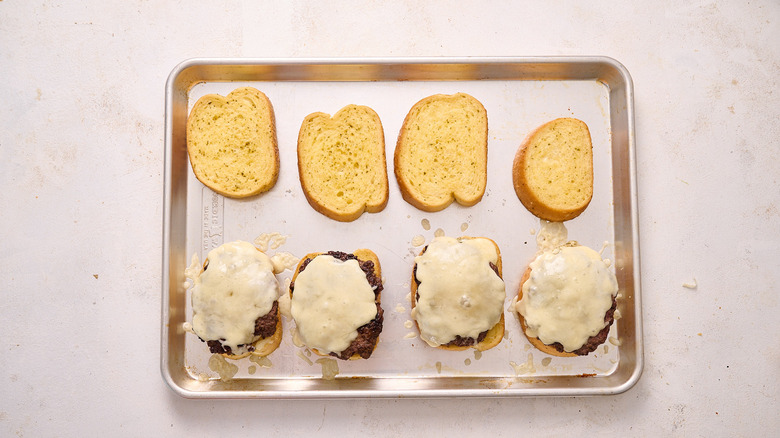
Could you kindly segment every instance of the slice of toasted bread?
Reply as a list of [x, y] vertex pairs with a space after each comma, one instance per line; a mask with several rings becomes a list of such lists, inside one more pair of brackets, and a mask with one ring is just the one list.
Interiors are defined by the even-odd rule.
[[186, 127], [187, 150], [193, 171], [198, 180], [216, 192], [231, 198], [241, 198], [255, 195], [271, 189], [277, 181], [279, 170], [279, 161], [274, 112], [270, 101], [265, 94], [251, 87], [242, 87], [231, 92], [225, 97], [215, 94], [205, 95], [196, 102], [189, 115]]
[[[382, 272], [378, 257], [374, 252], [368, 249], [359, 249], [350, 254], [336, 251], [309, 253], [301, 259], [293, 275], [290, 285], [289, 292], [291, 302], [294, 295], [295, 283], [300, 273], [305, 270], [309, 263], [318, 256], [329, 255], [342, 260], [357, 259], [370, 285], [372, 280], [379, 283], [374, 289], [375, 302], [377, 314], [373, 320], [357, 329], [358, 336], [346, 349], [339, 352], [326, 352], [308, 345], [312, 351], [321, 356], [332, 356], [344, 360], [368, 359], [376, 348], [383, 324], [383, 310], [381, 306]], [[359, 342], [370, 346], [370, 350], [360, 350], [356, 348]], [[302, 321], [295, 320], [297, 325]]]
[[420, 210], [431, 212], [439, 211], [450, 205], [453, 200], [464, 206], [473, 206], [483, 198], [487, 181], [487, 145], [488, 120], [486, 110], [478, 100], [464, 92], [451, 95], [439, 94], [427, 97], [416, 103], [407, 114], [399, 134], [394, 156], [394, 168], [403, 199]]
[[319, 112], [308, 115], [304, 120], [300, 129], [297, 148], [299, 176], [306, 199], [315, 210], [332, 219], [345, 222], [352, 221], [361, 216], [363, 212], [377, 212], [383, 210], [386, 205], [389, 193], [385, 152], [384, 133], [380, 118], [371, 108], [365, 106], [347, 105], [331, 117], [327, 114]]
[[518, 198], [529, 211], [539, 218], [554, 222], [561, 222], [575, 218], [585, 210], [590, 202], [593, 194], [593, 158], [591, 137], [587, 125], [580, 120], [572, 118], [559, 118], [544, 124], [529, 134], [517, 150], [512, 169], [514, 187]]
[[[505, 329], [505, 320], [502, 310], [499, 321], [488, 330], [482, 340], [474, 339], [472, 344], [468, 345], [458, 345], [453, 342], [447, 344], [439, 345], [436, 348], [453, 351], [460, 351], [472, 348], [481, 351], [485, 351], [498, 345], [503, 338]], [[411, 284], [411, 306], [413, 310], [417, 306], [418, 294], [418, 289], [421, 284], [416, 275], [417, 269], [417, 265], [415, 261], [412, 273]], [[502, 259], [499, 247], [493, 240], [484, 237], [480, 239], [488, 240], [494, 245], [498, 257], [495, 271], [499, 278], [502, 278]], [[418, 331], [420, 333], [420, 327], [417, 321], [417, 318], [413, 318]], [[423, 255], [427, 249], [426, 245], [418, 255]], [[462, 237], [460, 239], [474, 239], [477, 237]]]

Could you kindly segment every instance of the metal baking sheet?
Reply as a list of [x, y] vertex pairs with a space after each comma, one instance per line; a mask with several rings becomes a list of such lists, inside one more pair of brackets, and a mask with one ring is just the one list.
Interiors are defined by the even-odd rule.
[[[305, 59], [191, 59], [173, 69], [166, 84], [165, 182], [164, 198], [161, 369], [164, 380], [178, 395], [194, 398], [465, 397], [567, 396], [623, 393], [638, 381], [643, 367], [635, 163], [633, 93], [630, 75], [620, 63], [607, 57], [557, 57], [499, 58]], [[611, 329], [610, 340], [589, 356], [573, 358], [550, 357], [531, 347], [522, 333], [516, 316], [506, 311], [506, 335], [500, 345], [479, 355], [473, 350], [454, 352], [431, 348], [414, 335], [408, 299], [412, 265], [421, 238], [428, 242], [438, 233], [490, 237], [498, 243], [502, 253], [508, 303], [517, 290], [522, 272], [535, 255], [540, 222], [523, 207], [512, 189], [511, 163], [519, 144], [532, 129], [551, 119], [567, 116], [580, 118], [589, 125], [594, 145], [594, 197], [585, 213], [565, 223], [569, 238], [598, 250], [612, 260], [619, 284], [618, 319]], [[269, 358], [273, 366], [262, 367], [246, 359], [234, 362], [240, 368], [232, 380], [224, 381], [207, 366], [210, 355], [202, 342], [182, 327], [192, 317], [184, 273], [194, 253], [202, 263], [209, 249], [231, 240], [248, 240], [279, 233], [267, 253], [287, 252], [299, 258], [309, 252], [369, 248], [378, 254], [383, 269], [385, 322], [379, 344], [370, 360], [338, 361], [339, 373], [335, 379], [324, 379], [313, 354], [294, 345], [290, 335], [291, 321], [284, 319], [284, 341]], [[392, 160], [395, 141], [405, 115], [414, 103], [430, 94], [466, 92], [483, 102], [489, 117], [488, 186], [483, 200], [469, 209], [455, 204], [438, 213], [421, 212], [403, 201], [394, 178]], [[304, 116], [317, 111], [332, 114], [351, 103], [370, 106], [380, 115], [385, 131], [390, 193], [387, 209], [348, 223], [335, 222], [314, 211], [305, 200], [297, 176], [296, 137]], [[188, 112], [199, 97], [208, 93], [224, 94], [247, 84], [267, 94], [275, 109], [281, 168], [279, 180], [271, 191], [245, 200], [227, 199], [212, 192], [193, 177], [186, 152], [185, 125]], [[288, 270], [277, 276], [283, 286], [292, 273]]]

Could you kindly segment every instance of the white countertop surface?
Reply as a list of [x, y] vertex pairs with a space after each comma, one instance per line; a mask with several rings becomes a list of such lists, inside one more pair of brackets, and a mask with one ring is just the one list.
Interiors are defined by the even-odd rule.
[[[2, 251], [0, 257], [0, 436], [153, 436], [271, 434], [302, 436], [312, 433], [353, 436], [423, 436], [453, 432], [458, 436], [552, 436], [576, 433], [612, 436], [767, 436], [780, 429], [780, 307], [780, 83], [780, 3], [771, 0], [742, 2], [444, 2], [170, 1], [0, 1], [0, 162]], [[549, 55], [606, 55], [626, 66], [634, 81], [645, 360], [644, 373], [636, 386], [621, 395], [579, 398], [331, 400], [327, 401], [187, 400], [176, 395], [163, 383], [159, 368], [165, 81], [174, 66], [192, 57], [274, 57], [541, 56]]]

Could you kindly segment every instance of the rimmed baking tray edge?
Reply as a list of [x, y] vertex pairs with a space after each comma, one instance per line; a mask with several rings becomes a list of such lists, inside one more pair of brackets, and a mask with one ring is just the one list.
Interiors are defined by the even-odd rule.
[[[642, 334], [642, 318], [633, 95], [633, 82], [627, 69], [613, 58], [602, 56], [553, 56], [546, 57], [308, 58], [196, 58], [183, 61], [172, 70], [166, 82], [162, 265], [161, 373], [164, 381], [178, 395], [188, 398], [252, 398], [275, 399], [493, 397], [614, 395], [627, 391], [639, 381], [644, 365]], [[613, 164], [620, 167], [620, 183], [613, 181], [614, 212], [615, 229], [629, 227], [630, 232], [615, 238], [616, 254], [623, 254], [625, 259], [615, 261], [626, 267], [619, 279], [624, 296], [632, 305], [631, 326], [630, 348], [621, 348], [621, 363], [626, 365], [607, 377], [558, 376], [539, 378], [520, 376], [515, 378], [439, 377], [435, 388], [418, 378], [362, 378], [322, 380], [314, 390], [310, 379], [268, 379], [263, 390], [242, 389], [235, 381], [228, 388], [220, 388], [221, 382], [212, 383], [208, 391], [194, 390], [182, 369], [175, 369], [176, 353], [170, 349], [170, 294], [175, 286], [170, 274], [172, 263], [184, 264], [184, 260], [171, 260], [171, 239], [184, 231], [171, 228], [175, 186], [178, 176], [171, 167], [173, 145], [186, 145], [183, 133], [174, 132], [175, 107], [187, 103], [187, 92], [193, 85], [205, 81], [247, 81], [270, 80], [283, 73], [285, 80], [350, 81], [481, 80], [502, 79], [525, 80], [565, 80], [588, 79], [601, 82], [609, 89]], [[538, 386], [514, 386], [514, 383], [531, 383]], [[227, 76], [221, 73], [229, 67], [233, 73]], [[376, 72], [382, 72], [382, 77], [377, 79]]]

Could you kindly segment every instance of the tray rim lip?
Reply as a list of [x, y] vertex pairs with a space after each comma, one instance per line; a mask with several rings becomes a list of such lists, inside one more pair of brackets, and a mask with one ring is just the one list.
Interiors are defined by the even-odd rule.
[[549, 56], [453, 56], [367, 57], [197, 57], [187, 58], [175, 65], [169, 74], [166, 81], [166, 101], [178, 76], [190, 67], [212, 65], [222, 66], [287, 65], [382, 65], [469, 64], [604, 64], [614, 68], [625, 82], [629, 104], [630, 121], [633, 125], [633, 80], [627, 68], [615, 58], [603, 55], [553, 55]]
[[[613, 57], [600, 55], [555, 55], [551, 56], [472, 56], [452, 57], [448, 56], [404, 57], [250, 57], [246, 58], [224, 57], [192, 57], [179, 62], [168, 75], [165, 87], [165, 121], [163, 173], [164, 177], [163, 202], [161, 304], [160, 364], [161, 377], [168, 387], [179, 396], [187, 398], [242, 399], [333, 399], [356, 398], [428, 398], [573, 396], [616, 395], [626, 392], [637, 384], [644, 370], [644, 352], [641, 295], [641, 271], [636, 160], [634, 97], [633, 80], [627, 68]], [[274, 391], [192, 391], [178, 385], [174, 380], [168, 365], [169, 346], [166, 340], [170, 329], [166, 322], [169, 316], [168, 287], [170, 283], [168, 268], [169, 262], [171, 223], [171, 207], [170, 202], [172, 185], [171, 172], [173, 125], [171, 114], [173, 110], [172, 96], [178, 76], [190, 67], [211, 65], [220, 66], [243, 65], [308, 65], [312, 64], [335, 65], [358, 65], [491, 64], [603, 64], [615, 70], [623, 81], [625, 89], [629, 179], [630, 221], [631, 225], [634, 290], [634, 317], [636, 340], [636, 362], [628, 378], [616, 386], [603, 387], [512, 389], [424, 389], [416, 391], [396, 390], [392, 391], [364, 390]]]

